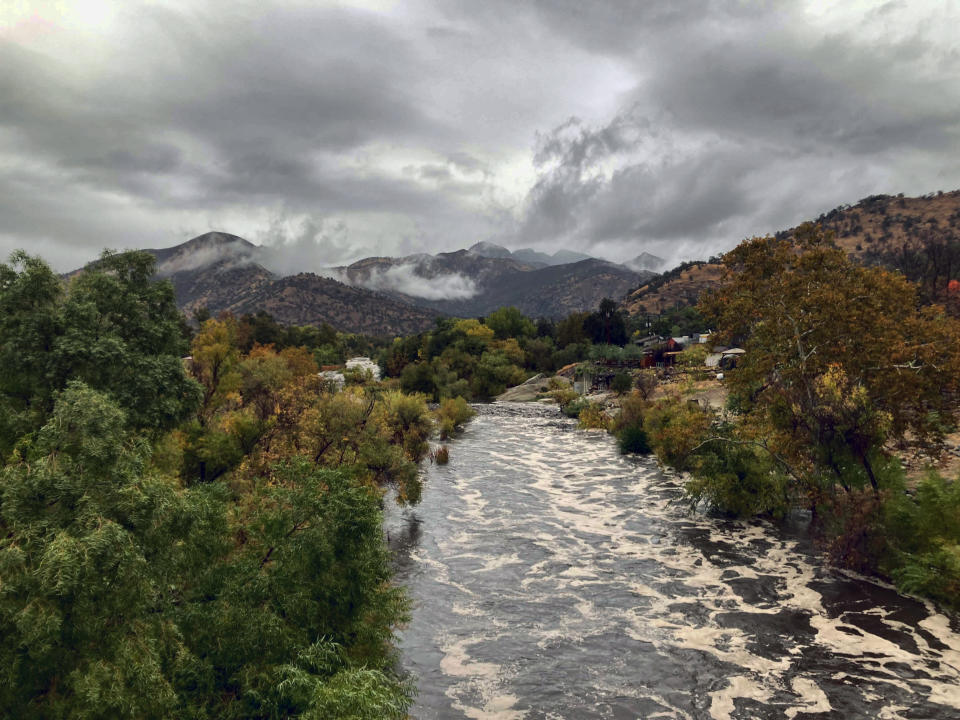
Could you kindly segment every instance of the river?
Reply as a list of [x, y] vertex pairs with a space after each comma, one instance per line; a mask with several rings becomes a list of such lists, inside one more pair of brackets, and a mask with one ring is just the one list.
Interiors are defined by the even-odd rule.
[[880, 583], [825, 567], [803, 536], [759, 522], [734, 522], [691, 513], [679, 502], [681, 482], [650, 459], [623, 458], [606, 434], [579, 430], [552, 407], [507, 404], [483, 406], [460, 438], [451, 443], [450, 465], [428, 467], [422, 503], [415, 508], [389, 509], [386, 524], [399, 576], [413, 600], [412, 621], [400, 633], [401, 662], [420, 690], [411, 715], [418, 720], [448, 719], [709, 718], [960, 718], [960, 621]]

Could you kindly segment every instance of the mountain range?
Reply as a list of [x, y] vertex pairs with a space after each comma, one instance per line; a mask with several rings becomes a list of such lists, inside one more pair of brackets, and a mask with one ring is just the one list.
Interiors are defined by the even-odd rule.
[[[171, 248], [148, 250], [156, 257], [159, 276], [171, 279], [179, 305], [188, 315], [205, 306], [213, 315], [225, 311], [240, 314], [267, 311], [280, 322], [299, 325], [329, 323], [341, 331], [386, 336], [420, 332], [434, 325], [437, 316], [480, 317], [502, 306], [513, 305], [529, 316], [561, 318], [572, 312], [594, 310], [605, 297], [616, 299], [628, 314], [655, 313], [695, 303], [701, 292], [718, 284], [723, 270], [717, 259], [685, 263], [659, 276], [665, 261], [644, 251], [621, 265], [565, 249], [549, 254], [527, 248], [513, 251], [485, 241], [458, 251], [395, 257], [368, 257], [346, 266], [328, 268], [318, 273], [281, 274], [274, 271], [272, 250], [225, 232], [209, 232]], [[935, 243], [956, 246], [960, 265], [960, 190], [914, 198], [899, 196], [873, 196], [822, 215], [814, 221], [836, 234], [836, 243], [860, 262], [895, 266], [906, 251]], [[782, 231], [777, 236], [793, 234], [793, 229]], [[931, 282], [943, 285], [937, 275]]]
[[[445, 314], [464, 317], [483, 316], [500, 307], [513, 305], [529, 316], [559, 318], [574, 312], [595, 309], [604, 297], [620, 299], [654, 273], [646, 270], [636, 271], [624, 266], [571, 252], [549, 256], [551, 263], [529, 261], [527, 251], [512, 252], [499, 246], [484, 243], [453, 252], [395, 258], [367, 258], [345, 267], [335, 268], [342, 278], [351, 284], [387, 294], [397, 299]], [[558, 262], [566, 256], [571, 262]]]
[[326, 322], [343, 331], [376, 335], [397, 335], [419, 332], [432, 326], [438, 316], [479, 317], [503, 306], [512, 304], [531, 317], [563, 317], [572, 312], [594, 310], [605, 296], [619, 300], [654, 274], [650, 269], [635, 269], [564, 249], [551, 255], [528, 249], [514, 251], [489, 243], [479, 243], [470, 248], [453, 252], [395, 257], [372, 257], [317, 273], [282, 275], [272, 271], [271, 248], [256, 245], [238, 236], [222, 232], [210, 232], [171, 248], [147, 250], [156, 257], [158, 275], [172, 281], [179, 305], [188, 315], [203, 307], [215, 314], [225, 311], [240, 315], [265, 310], [281, 322], [302, 325]]

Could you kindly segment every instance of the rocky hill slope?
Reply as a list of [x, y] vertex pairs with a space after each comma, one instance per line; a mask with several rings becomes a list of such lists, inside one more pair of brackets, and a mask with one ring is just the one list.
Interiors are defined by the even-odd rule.
[[[881, 265], [903, 272], [910, 279], [920, 284], [924, 301], [945, 301], [949, 281], [960, 276], [960, 190], [910, 198], [902, 196], [879, 195], [866, 198], [853, 205], [841, 206], [816, 218], [814, 222], [835, 234], [836, 244], [860, 262]], [[653, 279], [631, 292], [621, 305], [629, 314], [648, 313], [657, 314], [674, 308], [695, 304], [701, 292], [720, 281], [722, 267], [716, 262], [704, 261], [685, 264]], [[796, 227], [776, 233], [778, 237], [792, 236]]]

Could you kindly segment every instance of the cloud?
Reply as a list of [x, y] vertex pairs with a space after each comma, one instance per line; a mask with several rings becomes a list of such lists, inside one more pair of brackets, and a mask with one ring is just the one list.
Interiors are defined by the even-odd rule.
[[678, 261], [728, 248], [744, 237], [785, 228], [839, 204], [879, 192], [916, 194], [960, 185], [960, 167], [942, 162], [960, 150], [960, 88], [946, 69], [958, 60], [956, 47], [936, 25], [945, 18], [940, 6], [888, 5], [881, 14], [852, 8], [847, 14], [816, 17], [801, 4], [776, 2], [754, 6], [749, 14], [733, 3], [672, 3], [669, 7], [600, 2], [581, 8], [563, 2], [537, 4], [544, 21], [582, 47], [616, 57], [636, 68], [635, 81], [614, 112], [591, 123], [574, 117], [539, 135], [534, 156], [539, 171], [523, 205], [520, 234], [540, 242], [564, 242], [623, 259], [643, 249]]
[[377, 291], [394, 291], [429, 300], [454, 299], [468, 299], [473, 297], [480, 291], [474, 280], [459, 273], [446, 273], [425, 277], [418, 273], [422, 267], [417, 262], [391, 266], [385, 270], [375, 269], [367, 277], [353, 280], [353, 284]]
[[195, 249], [186, 252], [178, 253], [158, 264], [157, 273], [161, 276], [171, 275], [175, 273], [200, 269], [219, 263], [223, 263], [223, 267], [238, 267], [252, 263], [257, 262], [256, 248], [239, 250], [232, 246], [220, 245]]
[[0, 44], [0, 255], [18, 247], [45, 254], [61, 271], [79, 266], [107, 247], [168, 247], [217, 227], [269, 245], [273, 265], [285, 272], [342, 264], [359, 257], [453, 250], [483, 240], [552, 252], [563, 246], [624, 260], [646, 250], [664, 257], [706, 256], [749, 235], [776, 230], [877, 192], [917, 194], [960, 186], [960, 87], [955, 78], [960, 55], [954, 36], [960, 10], [954, 2], [859, 3], [603, 0], [512, 0], [315, 4], [281, 0], [266, 3], [148, 2], [118, 1], [8, 10]]

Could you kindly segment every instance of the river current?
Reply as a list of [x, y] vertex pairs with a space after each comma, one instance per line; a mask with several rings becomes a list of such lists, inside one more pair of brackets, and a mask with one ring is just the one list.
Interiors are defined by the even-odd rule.
[[449, 465], [428, 467], [422, 504], [412, 509], [389, 508], [386, 525], [398, 572], [413, 601], [412, 620], [400, 633], [401, 663], [420, 689], [411, 715], [419, 720], [447, 719], [710, 718], [960, 718], [960, 621], [882, 583], [826, 567], [802, 535], [758, 522], [733, 522], [690, 512], [680, 502], [681, 479], [658, 468], [652, 459], [621, 458], [612, 439], [603, 433], [582, 431], [549, 406], [506, 404], [485, 406], [452, 446]]

